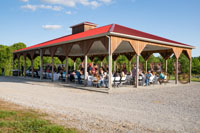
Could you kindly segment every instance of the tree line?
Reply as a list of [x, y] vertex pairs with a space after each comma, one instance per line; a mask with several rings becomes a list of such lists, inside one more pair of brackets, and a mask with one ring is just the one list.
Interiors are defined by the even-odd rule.
[[[24, 43], [20, 42], [18, 43], [16, 43], [10, 46], [2, 45], [0, 45], [0, 68], [4, 68], [5, 74], [3, 75], [7, 76], [11, 76], [13, 68], [12, 69], [13, 54], [11, 54], [15, 51], [26, 47], [26, 45]], [[180, 62], [181, 68], [183, 73], [188, 73], [189, 71], [189, 61], [187, 57], [182, 53], [179, 59], [179, 64]], [[192, 60], [192, 74], [200, 74], [200, 56], [198, 57], [193, 57]], [[150, 68], [150, 63], [162, 63], [163, 65], [163, 69], [164, 71], [165, 64], [165, 60], [160, 56], [156, 56], [156, 57], [153, 55], [149, 58], [148, 63], [148, 71]], [[169, 74], [173, 74], [174, 70], [174, 63], [176, 60], [175, 56], [173, 55], [172, 57], [168, 59], [168, 72]], [[128, 68], [128, 60], [124, 55], [120, 55], [117, 60], [117, 63], [124, 64], [124, 62], [127, 66], [127, 70]], [[38, 69], [40, 65], [40, 58], [39, 56], [35, 58], [34, 63], [34, 69]], [[44, 57], [43, 60], [44, 64], [50, 64], [51, 62], [51, 58], [49, 57]], [[22, 55], [20, 58], [20, 66], [24, 66], [24, 58]], [[70, 57], [68, 61], [70, 69], [71, 68], [73, 68], [73, 60], [70, 59]], [[54, 63], [57, 64], [62, 64], [62, 62], [56, 57], [55, 56]], [[27, 57], [26, 64], [27, 68], [31, 66], [31, 62]], [[102, 62], [97, 58], [95, 58], [94, 61], [95, 64], [99, 64]], [[145, 64], [145, 63], [144, 59], [140, 56], [140, 62], [141, 64]], [[103, 61], [104, 64], [108, 64], [108, 58], [106, 57]], [[16, 59], [14, 64], [15, 68], [16, 69], [19, 67], [17, 66], [18, 64]], [[78, 58], [76, 61], [77, 64], [81, 63], [81, 59]], [[136, 58], [134, 56], [132, 60], [133, 63], [136, 62]], [[0, 70], [0, 75], [2, 75], [2, 70]], [[91, 62], [90, 58], [87, 62]]]

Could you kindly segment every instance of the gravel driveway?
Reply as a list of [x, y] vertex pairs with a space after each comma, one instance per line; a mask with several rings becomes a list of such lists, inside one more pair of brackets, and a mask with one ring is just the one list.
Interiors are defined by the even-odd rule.
[[133, 88], [133, 90], [120, 93], [115, 93], [107, 94], [63, 87], [52, 83], [33, 81], [10, 77], [0, 77], [0, 99], [8, 101], [27, 107], [39, 110], [43, 112], [46, 112], [52, 116], [52, 120], [68, 127], [73, 127], [90, 132], [200, 132], [200, 83], [194, 83], [183, 85], [172, 86], [168, 85], [164, 85], [148, 88]]

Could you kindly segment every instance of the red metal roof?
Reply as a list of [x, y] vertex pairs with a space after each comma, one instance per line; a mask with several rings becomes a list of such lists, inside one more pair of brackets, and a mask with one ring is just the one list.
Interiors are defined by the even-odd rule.
[[80, 39], [86, 37], [97, 35], [105, 33], [113, 32], [118, 33], [140, 37], [144, 38], [151, 39], [159, 41], [163, 41], [165, 42], [172, 43], [185, 46], [191, 46], [186, 44], [185, 44], [171, 40], [161, 37], [147, 33], [133, 29], [123, 26], [116, 24], [110, 24], [112, 25], [108, 25], [93, 29], [83, 32], [71, 35], [65, 36], [55, 39], [45, 42], [22, 49], [15, 51], [16, 52], [37, 48], [43, 47], [48, 45], [50, 46], [57, 43], [69, 41], [77, 39]]
[[21, 51], [35, 48], [40, 47], [46, 46], [49, 45], [49, 46], [56, 43], [68, 41], [76, 39], [84, 38], [85, 37], [92, 36], [100, 34], [107, 33], [111, 27], [113, 25], [109, 25], [105, 26], [93, 29], [83, 32], [71, 35], [65, 36], [55, 39], [45, 42], [39, 44], [24, 48], [25, 49], [21, 49], [14, 52], [18, 52]]
[[137, 30], [133, 29], [123, 26], [116, 24], [114, 24], [111, 30], [111, 32], [115, 32], [123, 34], [131, 35], [134, 36], [141, 37], [145, 38], [150, 39], [161, 41], [172, 43], [173, 43], [186, 46], [191, 46], [186, 44], [185, 44], [171, 40], [161, 37], [147, 33]]

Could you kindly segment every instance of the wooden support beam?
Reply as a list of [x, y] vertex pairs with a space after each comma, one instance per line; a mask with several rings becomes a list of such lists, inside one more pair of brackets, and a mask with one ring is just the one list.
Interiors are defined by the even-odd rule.
[[31, 59], [31, 63], [32, 75], [32, 79], [34, 76], [34, 61], [35, 60]]
[[66, 60], [65, 64], [65, 68], [66, 72], [65, 81], [68, 82], [68, 56], [66, 56], [65, 62]]
[[40, 49], [40, 80], [44, 79], [43, 78], [43, 54], [44, 50], [42, 49]]
[[111, 91], [112, 87], [112, 54], [110, 52], [109, 57], [109, 80], [108, 87]]
[[108, 54], [109, 58], [108, 56], [109, 60], [108, 58], [109, 66], [108, 70], [109, 68], [109, 74], [108, 72], [109, 77], [108, 84], [109, 91], [113, 90], [112, 89], [112, 43], [113, 45], [112, 39], [113, 38], [109, 37], [108, 42]]
[[84, 74], [85, 84], [88, 76], [87, 67], [87, 55], [83, 56], [85, 57], [84, 62]]
[[176, 58], [176, 67], [175, 80], [175, 84], [178, 84], [178, 70], [179, 72], [178, 67], [178, 58]]
[[130, 74], [132, 69], [131, 68], [131, 61], [129, 59], [129, 70]]
[[169, 60], [165, 59], [165, 71], [167, 74], [167, 69], [168, 61]]
[[146, 62], [153, 54], [153, 52], [152, 52], [144, 51], [146, 52], [142, 52], [141, 55]]
[[20, 76], [20, 56], [18, 56], [18, 76]]
[[116, 71], [116, 61], [114, 61], [114, 74]]
[[162, 51], [158, 53], [164, 58], [162, 59], [168, 60], [173, 53], [173, 51], [169, 50], [171, 51], [165, 51], [167, 52]]
[[148, 70], [147, 66], [148, 64], [148, 60], [145, 60], [145, 70], [146, 74]]
[[135, 87], [137, 88], [138, 87], [139, 77], [139, 72], [138, 74], [139, 70], [139, 55], [136, 54], [136, 80], [135, 78], [136, 82]]
[[189, 83], [191, 83], [192, 73], [192, 58], [190, 58], [189, 61]]
[[129, 41], [130, 43], [137, 55], [140, 55], [144, 48], [146, 47], [147, 43], [145, 42], [135, 40], [131, 40]]
[[171, 48], [173, 49], [174, 55], [177, 57], [175, 58], [179, 58], [181, 54], [183, 49], [181, 48], [175, 47]]
[[76, 62], [74, 60], [74, 70], [76, 70]]
[[54, 80], [54, 57], [50, 57], [52, 58], [52, 83]]
[[26, 77], [26, 54], [24, 57], [24, 77]]

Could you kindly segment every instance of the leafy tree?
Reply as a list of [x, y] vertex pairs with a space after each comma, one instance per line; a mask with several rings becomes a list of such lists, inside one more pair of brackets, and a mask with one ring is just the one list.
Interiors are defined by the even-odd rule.
[[198, 57], [193, 57], [192, 60], [192, 73], [195, 74], [200, 74], [200, 56]]

